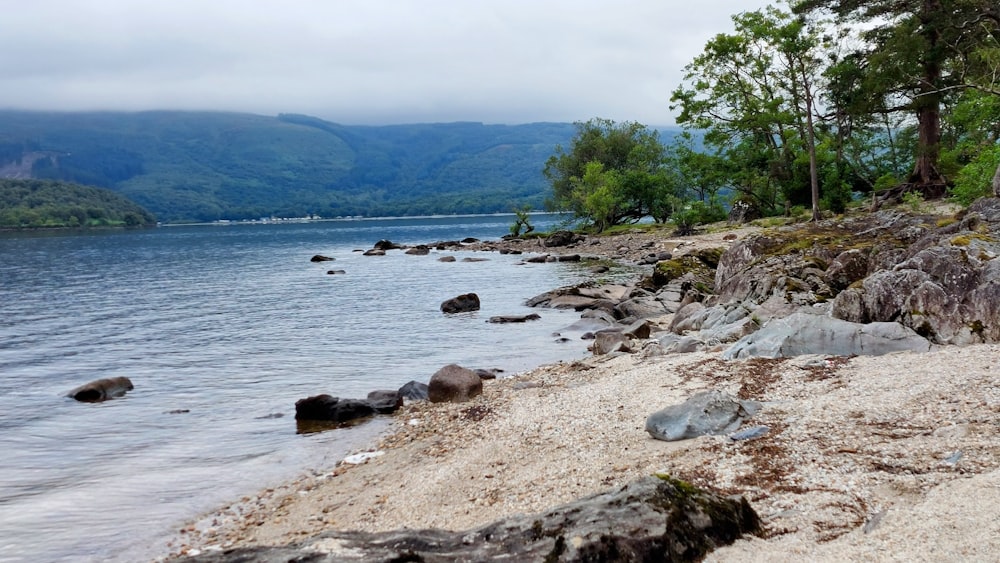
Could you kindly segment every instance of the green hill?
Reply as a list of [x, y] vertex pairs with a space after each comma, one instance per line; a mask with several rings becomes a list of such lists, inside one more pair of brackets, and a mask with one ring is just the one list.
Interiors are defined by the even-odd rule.
[[126, 198], [109, 190], [53, 181], [0, 179], [0, 228], [106, 227], [110, 226], [133, 227], [153, 225], [156, 221], [152, 214]]
[[341, 125], [302, 115], [265, 116], [214, 112], [63, 113], [0, 111], [0, 177], [53, 179], [110, 188], [155, 213], [161, 221], [169, 222], [285, 216], [400, 215], [506, 212], [524, 203], [540, 209], [549, 189], [540, 171], [557, 144], [568, 144], [576, 129], [569, 123], [539, 123], [515, 126], [474, 123], [427, 124], [372, 127]]

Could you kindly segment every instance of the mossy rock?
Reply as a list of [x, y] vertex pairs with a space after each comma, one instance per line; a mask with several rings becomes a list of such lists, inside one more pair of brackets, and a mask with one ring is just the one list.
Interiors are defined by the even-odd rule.
[[714, 283], [715, 269], [709, 266], [696, 255], [685, 255], [657, 263], [654, 268], [652, 282], [655, 287], [662, 287], [687, 274], [692, 274], [696, 281], [709, 287]]

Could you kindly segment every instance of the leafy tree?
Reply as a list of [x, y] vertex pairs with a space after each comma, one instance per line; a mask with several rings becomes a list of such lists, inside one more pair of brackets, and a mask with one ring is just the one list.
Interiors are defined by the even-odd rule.
[[675, 185], [665, 170], [666, 154], [657, 132], [635, 122], [616, 123], [610, 120], [596, 118], [589, 121], [576, 123], [576, 133], [568, 150], [558, 145], [554, 154], [546, 162], [544, 174], [552, 186], [553, 194], [549, 207], [570, 211], [578, 217], [589, 220], [598, 231], [623, 222], [636, 221], [651, 214], [659, 220], [665, 220], [668, 207], [666, 195]]
[[953, 91], [980, 86], [973, 79], [977, 71], [974, 55], [981, 46], [1000, 34], [1000, 13], [994, 0], [799, 0], [792, 6], [796, 13], [832, 13], [846, 23], [858, 24], [865, 42], [854, 57], [858, 83], [862, 86], [854, 108], [872, 114], [889, 114], [905, 112], [915, 117], [917, 132], [916, 156], [908, 182], [928, 193], [942, 193], [946, 180], [938, 166], [941, 153], [942, 106]]
[[680, 108], [678, 123], [688, 128], [705, 130], [705, 142], [733, 167], [734, 188], [763, 207], [775, 208], [777, 194], [782, 191], [788, 199], [801, 183], [794, 170], [799, 154], [807, 154], [808, 171], [806, 185], [810, 185], [814, 216], [818, 216], [819, 178], [816, 150], [816, 117], [821, 65], [819, 32], [805, 21], [773, 7], [734, 15], [735, 33], [717, 35], [706, 44], [704, 52], [686, 67], [685, 83], [675, 90], [671, 99], [675, 108]]

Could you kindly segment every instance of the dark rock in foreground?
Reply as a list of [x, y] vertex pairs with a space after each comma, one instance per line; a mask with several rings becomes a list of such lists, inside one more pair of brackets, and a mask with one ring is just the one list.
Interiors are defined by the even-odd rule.
[[299, 400], [295, 404], [296, 414], [294, 419], [299, 420], [328, 421], [342, 423], [374, 415], [376, 411], [374, 407], [369, 401], [353, 399], [343, 399], [324, 394]]
[[72, 390], [66, 395], [80, 402], [101, 402], [113, 398], [124, 396], [126, 392], [134, 389], [132, 382], [126, 377], [115, 377], [95, 380]]
[[315, 255], [311, 258], [310, 262], [317, 262], [334, 261], [335, 259], [331, 257], [329, 257], [322, 255]]
[[473, 293], [468, 293], [456, 297], [443, 302], [440, 307], [442, 312], [450, 314], [476, 311], [480, 309], [480, 300], [477, 294]]
[[639, 479], [617, 491], [595, 495], [554, 508], [542, 514], [510, 517], [471, 531], [409, 530], [375, 533], [333, 531], [283, 547], [261, 547], [236, 549], [190, 557], [186, 561], [209, 563], [310, 561], [315, 562], [353, 561], [364, 562], [403, 561], [435, 562], [504, 560], [509, 561], [697, 561], [717, 547], [730, 544], [743, 535], [760, 533], [760, 519], [745, 499], [735, 500], [697, 489], [683, 482], [664, 476]]

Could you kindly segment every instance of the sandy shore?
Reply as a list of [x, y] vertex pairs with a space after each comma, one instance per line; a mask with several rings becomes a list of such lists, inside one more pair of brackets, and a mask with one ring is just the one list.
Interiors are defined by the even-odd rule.
[[[515, 513], [532, 513], [657, 472], [665, 472], [703, 487], [746, 496], [766, 522], [766, 537], [746, 539], [712, 553], [710, 561], [994, 561], [1000, 559], [1000, 367], [1000, 345], [945, 348], [925, 354], [900, 353], [879, 357], [832, 358], [812, 356], [780, 360], [721, 361], [717, 352], [661, 356], [640, 353], [558, 364], [486, 383], [483, 396], [464, 404], [413, 403], [400, 410], [390, 430], [373, 449], [373, 457], [360, 464], [342, 463], [223, 508], [184, 527], [172, 545], [175, 554], [296, 541], [330, 528], [375, 531], [408, 528], [468, 529]], [[705, 389], [723, 389], [766, 404], [750, 423], [771, 428], [761, 439], [737, 442], [721, 435], [670, 443], [652, 439], [643, 429], [647, 415]]]

